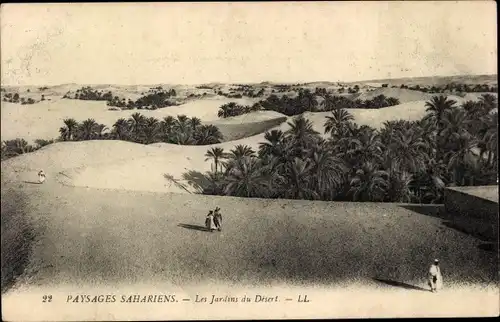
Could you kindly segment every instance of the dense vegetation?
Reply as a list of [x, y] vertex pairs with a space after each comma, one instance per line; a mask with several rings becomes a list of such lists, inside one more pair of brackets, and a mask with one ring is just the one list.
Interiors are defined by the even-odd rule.
[[108, 106], [113, 106], [128, 109], [133, 109], [135, 108], [140, 109], [144, 108], [153, 109], [177, 105], [169, 99], [176, 96], [176, 92], [174, 89], [166, 90], [160, 86], [149, 89], [148, 93], [143, 93], [143, 96], [134, 101], [130, 99], [121, 98], [113, 95], [112, 91], [103, 92], [105, 91], [96, 90], [88, 86], [77, 90], [73, 96], [69, 93], [65, 94], [62, 98], [70, 98], [82, 100], [106, 101]]
[[195, 117], [189, 118], [184, 115], [179, 115], [175, 118], [171, 116], [166, 117], [160, 121], [153, 117], [146, 117], [139, 113], [135, 113], [128, 119], [120, 118], [114, 124], [111, 130], [106, 132], [107, 128], [104, 124], [99, 124], [92, 119], [89, 119], [79, 123], [72, 119], [68, 119], [64, 120], [64, 126], [60, 128], [60, 139], [64, 141], [74, 141], [104, 139], [121, 140], [144, 144], [149, 144], [163, 142], [184, 145], [205, 145], [219, 143], [222, 139], [222, 134], [216, 126], [212, 125], [203, 125], [200, 119]]
[[[315, 94], [308, 90], [301, 90], [296, 97], [291, 98], [286, 95], [279, 97], [273, 94], [264, 100], [258, 102], [251, 106], [244, 106], [232, 102], [227, 104], [222, 105], [219, 109], [218, 116], [222, 118], [236, 116], [255, 111], [262, 110], [266, 110], [275, 111], [290, 116], [298, 115], [305, 112], [328, 111], [341, 108], [381, 108], [400, 104], [399, 99], [382, 95], [374, 97], [372, 100], [353, 100], [343, 96], [333, 96], [326, 92], [316, 89]], [[318, 103], [318, 96], [322, 97], [322, 102]]]
[[189, 118], [184, 115], [179, 115], [175, 118], [171, 116], [166, 117], [160, 121], [152, 117], [146, 117], [139, 113], [135, 113], [128, 119], [120, 118], [114, 124], [110, 131], [104, 124], [100, 124], [93, 119], [87, 119], [80, 123], [73, 119], [64, 119], [64, 126], [59, 128], [60, 135], [57, 140], [35, 140], [36, 145], [31, 145], [23, 139], [8, 140], [2, 142], [1, 153], [1, 159], [4, 160], [22, 154], [32, 152], [46, 145], [59, 141], [109, 140], [121, 140], [144, 144], [149, 144], [161, 142], [184, 145], [206, 145], [220, 143], [223, 137], [219, 129], [213, 125], [203, 125], [197, 117]]
[[[6, 102], [15, 103], [19, 103], [23, 105], [30, 104], [35, 104], [37, 101], [30, 97], [29, 98], [21, 97], [18, 93], [14, 93], [6, 92], [3, 96], [3, 101]], [[45, 99], [44, 95], [41, 95], [41, 101], [45, 100]]]
[[482, 96], [479, 102], [468, 101], [459, 108], [454, 101], [444, 96], [437, 96], [426, 103], [427, 115], [419, 121], [398, 121], [386, 122], [380, 131], [364, 125], [359, 127], [353, 120], [353, 116], [344, 109], [334, 109], [324, 124], [325, 133], [330, 135], [328, 139], [323, 139], [313, 128], [311, 123], [301, 115], [289, 123], [290, 129], [285, 132], [274, 130], [266, 133], [258, 151], [253, 151], [250, 147], [239, 145], [227, 153], [220, 148], [213, 148], [207, 151], [206, 157], [214, 161], [213, 171], [207, 174], [208, 185], [204, 187], [204, 194], [225, 195], [244, 197], [281, 198], [321, 200], [403, 202], [422, 203], [440, 203], [443, 199], [443, 187], [450, 185], [484, 185], [497, 183], [497, 165], [498, 123], [497, 112], [492, 112], [497, 106], [496, 97], [487, 94]]
[[494, 85], [490, 86], [486, 84], [477, 84], [473, 86], [472, 85], [457, 83], [451, 83], [441, 86], [419, 86], [421, 85], [408, 86], [404, 84], [400, 85], [400, 88], [408, 89], [418, 91], [429, 93], [444, 93], [448, 92], [452, 93], [461, 92], [465, 93], [469, 92], [473, 92], [488, 93], [488, 92], [495, 93], [498, 91], [498, 87]]
[[39, 139], [35, 140], [35, 145], [30, 145], [26, 140], [19, 138], [14, 140], [10, 140], [2, 141], [0, 153], [0, 159], [3, 160], [17, 156], [22, 154], [27, 153], [33, 152], [45, 146], [55, 142], [55, 140], [45, 140]]

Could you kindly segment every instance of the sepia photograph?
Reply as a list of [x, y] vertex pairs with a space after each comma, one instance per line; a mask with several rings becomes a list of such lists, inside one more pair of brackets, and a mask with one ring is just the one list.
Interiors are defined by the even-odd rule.
[[70, 321], [393, 318], [422, 317], [492, 317], [500, 315], [499, 286], [497, 4], [493, 1], [382, 1], [280, 2], [30, 3], [0, 5], [1, 94], [1, 308], [3, 321]]

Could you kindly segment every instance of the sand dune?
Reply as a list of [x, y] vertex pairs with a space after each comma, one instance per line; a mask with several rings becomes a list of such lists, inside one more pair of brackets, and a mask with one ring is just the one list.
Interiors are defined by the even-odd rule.
[[[387, 97], [393, 97], [398, 99], [402, 104], [415, 101], [426, 101], [430, 100], [434, 96], [442, 94], [431, 94], [413, 90], [397, 88], [392, 88], [389, 87], [385, 88], [378, 88], [371, 91], [361, 93], [356, 96], [353, 96], [354, 99], [370, 100], [377, 96], [381, 95], [385, 95]], [[447, 94], [448, 98], [456, 101], [460, 104], [463, 100], [460, 96], [452, 95]]]
[[[247, 145], [257, 151], [260, 143], [264, 141], [264, 132], [274, 129], [289, 130], [288, 123], [294, 118], [272, 111], [261, 111], [220, 120], [217, 116], [219, 106], [232, 100], [247, 105], [248, 100], [220, 99], [202, 99], [179, 106], [160, 109], [152, 111], [140, 110], [142, 114], [160, 119], [168, 115], [176, 116], [182, 114], [201, 118], [204, 123], [218, 126], [224, 136], [224, 143], [204, 146], [184, 146], [162, 143], [147, 146], [128, 142], [111, 141], [64, 142], [51, 145], [35, 152], [2, 162], [2, 168], [6, 167], [15, 168], [14, 177], [20, 180], [36, 179], [37, 169], [44, 169], [48, 175], [68, 185], [89, 187], [143, 191], [178, 192], [183, 193], [197, 191], [183, 175], [190, 171], [197, 173], [203, 173], [211, 169], [211, 162], [205, 160], [205, 152], [212, 147], [223, 147], [227, 152], [238, 144]], [[21, 137], [33, 140], [39, 138], [57, 138], [59, 128], [64, 118], [72, 117], [79, 121], [91, 118], [110, 126], [120, 117], [127, 118], [138, 110], [108, 111], [104, 102], [98, 102], [60, 99], [60, 100], [29, 105], [2, 103], [2, 139]], [[380, 129], [385, 121], [398, 120], [419, 120], [425, 115], [425, 100], [417, 100], [390, 107], [379, 109], [349, 109], [356, 123]], [[313, 123], [313, 128], [325, 137], [324, 130], [325, 119], [331, 112], [304, 113], [304, 116]], [[398, 89], [384, 88], [379, 91], [388, 97], [396, 93], [405, 100], [427, 97], [425, 93]], [[367, 94], [374, 96], [379, 94], [377, 90]], [[477, 98], [479, 95], [468, 95], [467, 99]], [[458, 102], [464, 98], [456, 98]]]
[[[25, 227], [36, 242], [28, 241], [29, 255], [15, 287], [31, 290], [34, 285], [79, 287], [92, 284], [114, 286], [120, 283], [133, 283], [139, 280], [151, 287], [167, 282], [176, 286], [209, 281], [220, 284], [240, 283], [265, 285], [275, 283], [288, 286], [303, 283], [310, 285], [334, 285], [342, 288], [342, 296], [355, 285], [391, 294], [381, 299], [378, 293], [366, 298], [367, 305], [381, 307], [399, 297], [418, 299], [424, 308], [443, 313], [443, 302], [423, 300], [425, 284], [426, 270], [430, 258], [442, 259], [448, 289], [442, 293], [450, 312], [457, 312], [450, 297], [458, 283], [491, 285], [493, 290], [466, 296], [475, 300], [473, 307], [481, 300], [498, 311], [494, 304], [498, 297], [498, 258], [494, 252], [485, 250], [485, 242], [453, 229], [445, 220], [422, 208], [393, 204], [318, 202], [295, 200], [265, 200], [196, 195], [199, 175], [211, 169], [211, 161], [205, 161], [206, 150], [216, 146], [229, 150], [240, 143], [257, 150], [266, 130], [275, 129], [287, 130], [289, 119], [278, 113], [266, 111], [225, 119], [217, 119], [217, 107], [234, 99], [197, 100], [181, 106], [140, 113], [158, 118], [180, 114], [199, 117], [205, 122], [219, 126], [231, 141], [209, 146], [185, 146], [163, 143], [144, 145], [121, 141], [56, 142], [35, 152], [2, 161], [2, 234], [6, 231], [13, 241], [20, 222], [18, 212], [6, 214], [5, 209], [21, 208]], [[104, 102], [59, 100], [31, 105], [2, 104], [2, 139], [19, 137], [38, 138], [54, 138], [63, 118], [71, 117], [81, 121], [90, 117], [110, 126], [119, 117], [127, 117], [136, 111], [108, 112]], [[350, 110], [358, 124], [380, 128], [385, 121], [401, 119], [416, 120], [425, 114], [425, 99], [416, 100], [400, 93], [405, 100], [401, 105], [380, 109], [358, 109]], [[224, 209], [224, 232], [211, 234], [200, 230], [206, 210], [217, 205]], [[325, 118], [330, 112], [304, 114], [323, 135]], [[48, 179], [44, 185], [33, 185], [38, 169], [44, 169]], [[15, 190], [22, 191], [23, 202], [7, 195]], [[348, 303], [359, 303], [359, 293], [352, 293]], [[9, 254], [18, 254], [15, 243], [8, 243]], [[4, 219], [8, 216], [14, 219], [5, 226]]]
[[259, 111], [238, 116], [207, 122], [207, 124], [212, 124], [218, 127], [223, 135], [225, 141], [229, 141], [238, 140], [247, 137], [253, 136], [273, 128], [284, 122], [288, 119], [286, 115], [272, 111]]
[[[287, 118], [279, 113], [268, 111], [264, 111], [210, 122], [220, 127], [223, 132], [233, 140], [218, 144], [203, 146], [182, 146], [173, 144], [161, 143], [146, 145], [120, 141], [106, 141], [62, 142], [50, 145], [33, 153], [27, 154], [2, 162], [2, 167], [10, 167], [17, 170], [17, 177], [36, 179], [37, 169], [44, 169], [49, 176], [67, 185], [100, 188], [142, 191], [175, 192], [179, 193], [198, 192], [190, 185], [191, 179], [184, 177], [188, 173], [204, 173], [210, 170], [212, 165], [204, 156], [207, 150], [213, 147], [221, 147], [227, 151], [232, 150], [237, 144], [247, 145], [257, 151], [260, 143], [264, 141], [265, 131], [275, 129], [288, 130], [289, 126], [286, 121], [291, 121], [293, 117]], [[385, 121], [402, 119], [413, 120], [421, 118], [425, 113], [425, 102], [419, 101], [381, 109], [356, 109], [350, 110], [358, 124], [366, 124], [379, 129]], [[324, 133], [325, 117], [331, 112], [319, 112], [317, 113], [305, 113], [305, 117], [313, 122], [314, 129], [326, 137]]]
[[[232, 99], [219, 96], [205, 99], [193, 100], [179, 106], [175, 106], [154, 110], [133, 110], [111, 111], [104, 101], [90, 101], [65, 99], [55, 96], [48, 96], [49, 100], [30, 105], [22, 105], [5, 102], [1, 102], [1, 135], [3, 140], [23, 138], [32, 143], [37, 139], [52, 139], [59, 136], [58, 130], [63, 124], [63, 120], [67, 118], [73, 118], [80, 122], [91, 117], [110, 128], [118, 118], [128, 118], [134, 113], [138, 112], [146, 116], [161, 119], [167, 116], [185, 115], [189, 117], [199, 117], [204, 123], [218, 125], [228, 141], [254, 135], [278, 124], [280, 119], [283, 115], [270, 111], [264, 111], [227, 119], [219, 119], [217, 115], [220, 106], [229, 102], [234, 102], [244, 105], [252, 105], [257, 99], [244, 98], [240, 99]], [[399, 99], [402, 104], [388, 109], [373, 110], [367, 109], [354, 109], [350, 111], [355, 117], [357, 123], [378, 127], [381, 121], [395, 118], [412, 119], [423, 115], [420, 106], [424, 106], [426, 101], [432, 98], [433, 94], [397, 88], [379, 88], [373, 91], [361, 93], [357, 97], [363, 99], [370, 99], [381, 94]], [[459, 104], [469, 100], [478, 100], [482, 93], [466, 93], [464, 97], [448, 96]], [[71, 88], [71, 85], [61, 85], [62, 89]], [[40, 94], [28, 93], [32, 97]], [[106, 85], [105, 89], [115, 89]], [[54, 91], [53, 87], [47, 91]], [[255, 123], [265, 121], [265, 123]]]
[[[319, 294], [320, 287], [335, 288], [345, 303], [358, 303], [363, 314], [374, 316], [373, 305], [387, 308], [388, 312], [395, 312], [385, 304], [403, 298], [411, 303], [411, 311], [420, 314], [457, 312], [450, 299], [465, 301], [469, 312], [478, 305], [478, 298], [490, 308], [481, 314], [494, 314], [498, 310], [497, 259], [496, 254], [481, 249], [482, 241], [449, 227], [444, 219], [423, 215], [425, 208], [391, 204], [322, 202], [294, 200], [270, 200], [223, 197], [72, 188], [53, 186], [25, 185], [19, 188], [28, 196], [29, 203], [22, 213], [35, 240], [22, 274], [7, 295], [9, 300], [15, 300], [17, 295], [31, 295], [34, 290], [67, 289], [66, 296], [59, 293], [45, 293], [65, 297], [69, 294], [102, 294], [111, 293], [132, 294], [170, 291], [180, 295], [209, 294], [216, 289], [222, 293], [261, 291], [282, 296], [298, 294], [250, 288], [254, 286], [308, 287], [315, 288], [307, 292], [312, 304], [324, 303], [325, 295]], [[435, 256], [441, 259], [446, 288], [441, 293], [432, 294], [426, 290], [427, 264]], [[224, 217], [223, 232], [209, 233], [201, 228], [207, 209], [221, 206]], [[2, 219], [9, 203], [15, 199], [2, 198]], [[7, 227], [2, 220], [2, 229], [13, 229], [17, 222], [13, 221]], [[331, 313], [343, 310], [333, 298], [336, 308]], [[356, 315], [352, 306], [349, 312]]]
[[92, 117], [98, 122], [106, 125], [111, 128], [117, 119], [130, 117], [134, 113], [138, 112], [148, 117], [154, 117], [161, 119], [167, 116], [175, 116], [183, 114], [189, 117], [198, 117], [204, 122], [218, 120], [217, 112], [220, 106], [229, 102], [235, 102], [246, 105], [253, 102], [246, 99], [237, 99], [219, 98], [191, 101], [183, 105], [153, 110], [135, 110], [109, 111], [104, 101], [90, 101], [65, 99], [61, 98], [29, 105], [23, 105], [5, 102], [1, 102], [1, 132], [2, 140], [6, 140], [18, 138], [23, 138], [30, 142], [39, 139], [52, 139], [59, 136], [59, 127], [63, 126], [63, 119], [72, 118], [80, 122]]

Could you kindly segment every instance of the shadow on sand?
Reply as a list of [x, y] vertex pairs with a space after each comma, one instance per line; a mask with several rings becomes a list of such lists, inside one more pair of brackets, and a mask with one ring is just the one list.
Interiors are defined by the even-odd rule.
[[443, 205], [400, 205], [400, 207], [404, 208], [411, 211], [424, 215], [436, 218], [447, 219], [449, 218], [449, 215], [446, 213]]
[[482, 228], [480, 224], [472, 225], [474, 224], [457, 223], [450, 221], [443, 221], [443, 225], [447, 227], [468, 235], [478, 239], [479, 240], [485, 242], [490, 242], [494, 241], [494, 239], [489, 237], [488, 236], [483, 227]]
[[210, 182], [205, 174], [202, 173], [197, 171], [190, 170], [182, 175], [182, 179], [187, 181], [188, 184], [195, 189], [200, 193], [202, 193], [210, 184]]
[[495, 238], [491, 238], [491, 227], [480, 222], [479, 221], [471, 220], [467, 222], [463, 222], [463, 220], [458, 220], [452, 216], [452, 214], [446, 212], [443, 205], [399, 205], [401, 207], [419, 214], [441, 219], [441, 224], [446, 227], [471, 236], [485, 242], [494, 242]]
[[39, 185], [42, 184], [42, 183], [34, 181], [22, 181], [25, 183], [31, 184], [35, 184]]
[[479, 245], [478, 244], [478, 248], [485, 251], [490, 252], [498, 252], [498, 244], [494, 243], [483, 243]]
[[178, 226], [183, 228], [195, 230], [209, 232], [209, 231], [206, 227], [197, 225], [185, 224], [178, 224]]
[[410, 290], [415, 290], [429, 292], [429, 290], [424, 288], [401, 282], [390, 280], [375, 278], [372, 279], [376, 281], [378, 281], [377, 282], [392, 286], [398, 287]]

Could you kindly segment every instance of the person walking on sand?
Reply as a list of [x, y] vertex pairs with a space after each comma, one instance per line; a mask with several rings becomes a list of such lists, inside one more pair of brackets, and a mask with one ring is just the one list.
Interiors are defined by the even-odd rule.
[[442, 288], [442, 277], [439, 265], [439, 260], [435, 259], [433, 264], [430, 266], [429, 273], [429, 285], [431, 289], [431, 292], [437, 292], [437, 290]]
[[46, 177], [44, 171], [42, 170], [41, 169], [38, 173], [39, 183], [41, 184], [45, 181]]
[[212, 232], [216, 229], [214, 222], [214, 217], [212, 209], [211, 211], [210, 209], [209, 213], [206, 218], [205, 223], [206, 229]]
[[222, 220], [222, 216], [220, 212], [220, 208], [218, 207], [216, 207], [214, 214], [214, 222], [215, 226], [219, 232], [220, 231], [221, 231]]

